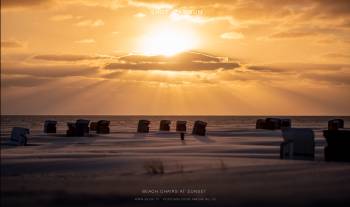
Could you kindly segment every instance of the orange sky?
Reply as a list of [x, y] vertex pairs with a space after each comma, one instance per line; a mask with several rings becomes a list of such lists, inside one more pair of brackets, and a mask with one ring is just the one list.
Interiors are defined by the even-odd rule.
[[1, 0], [1, 114], [61, 114], [174, 115], [350, 115], [350, 0], [303, 0], [293, 1], [265, 0], [173, 1], [98, 0]]

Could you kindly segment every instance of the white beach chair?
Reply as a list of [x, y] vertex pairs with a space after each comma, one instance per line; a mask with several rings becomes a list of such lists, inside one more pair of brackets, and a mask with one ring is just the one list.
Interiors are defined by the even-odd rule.
[[27, 144], [27, 140], [30, 133], [29, 129], [20, 127], [14, 127], [12, 130], [10, 141], [11, 146], [12, 145], [23, 146]]
[[287, 128], [282, 130], [282, 135], [284, 140], [285, 141], [281, 143], [280, 150], [280, 158], [283, 159], [314, 159], [315, 148], [314, 137], [314, 133], [312, 129], [304, 128]]

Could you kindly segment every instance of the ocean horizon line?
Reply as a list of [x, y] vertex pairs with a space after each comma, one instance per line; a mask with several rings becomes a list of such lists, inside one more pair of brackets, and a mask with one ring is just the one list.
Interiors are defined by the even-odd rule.
[[280, 117], [287, 117], [285, 116], [292, 117], [350, 117], [350, 114], [346, 115], [334, 114], [328, 115], [317, 114], [319, 115], [299, 114], [301, 115], [275, 114], [249, 114], [245, 115], [231, 114], [227, 115], [215, 114], [211, 114], [207, 115], [203, 114], [202, 115], [196, 114], [191, 115], [187, 114], [179, 115], [169, 114], [165, 115], [149, 114], [125, 114], [127, 115], [119, 114], [0, 114], [0, 116], [111, 116], [118, 117], [116, 116], [123, 117], [167, 117], [165, 116], [182, 117], [243, 117], [241, 116], [250, 117], [259, 117], [263, 116]]

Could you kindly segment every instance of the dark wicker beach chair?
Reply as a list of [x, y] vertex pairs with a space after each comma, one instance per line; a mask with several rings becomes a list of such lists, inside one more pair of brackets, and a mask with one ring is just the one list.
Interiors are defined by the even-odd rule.
[[192, 134], [194, 135], [205, 136], [206, 134], [206, 129], [207, 123], [203, 121], [195, 121], [193, 128]]
[[68, 129], [66, 133], [67, 136], [85, 136], [89, 134], [89, 126], [90, 120], [79, 119], [74, 123], [70, 123], [72, 122], [67, 123]]
[[44, 124], [44, 133], [56, 133], [56, 129], [57, 121], [51, 120], [46, 120]]
[[148, 133], [149, 131], [149, 126], [151, 122], [147, 120], [139, 120], [138, 125], [137, 132], [140, 133]]
[[162, 131], [170, 131], [170, 127], [171, 121], [169, 120], [162, 120], [161, 119], [160, 124], [159, 130]]

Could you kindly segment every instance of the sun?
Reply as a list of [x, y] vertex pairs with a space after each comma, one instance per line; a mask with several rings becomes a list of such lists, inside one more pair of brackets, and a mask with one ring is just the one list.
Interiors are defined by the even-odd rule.
[[184, 29], [174, 28], [162, 26], [155, 28], [141, 38], [140, 49], [141, 52], [147, 55], [160, 55], [171, 56], [181, 52], [189, 50], [194, 49], [197, 43], [198, 38], [196, 38], [193, 32], [189, 30]]

